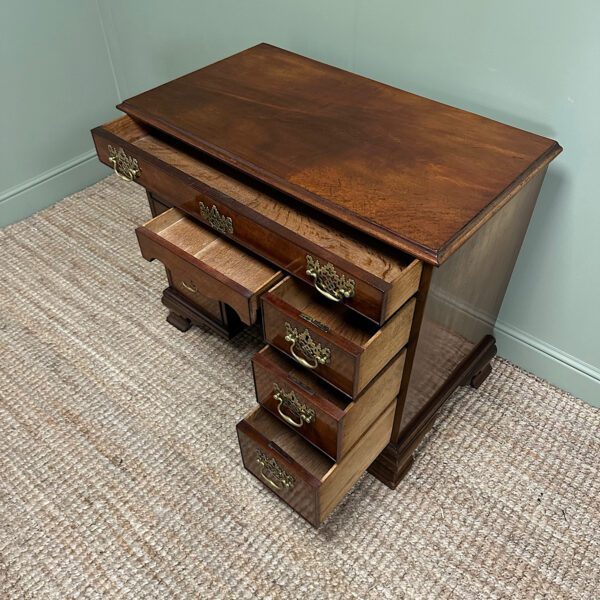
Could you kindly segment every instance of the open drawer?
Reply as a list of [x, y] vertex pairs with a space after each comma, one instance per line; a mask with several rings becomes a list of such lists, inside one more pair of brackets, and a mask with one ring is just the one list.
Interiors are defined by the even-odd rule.
[[252, 359], [257, 401], [272, 414], [333, 459], [337, 461], [346, 455], [357, 441], [398, 394], [405, 360], [405, 349], [395, 356], [356, 400], [351, 400], [273, 348], [265, 346]]
[[422, 266], [421, 262], [398, 250], [389, 247], [282, 194], [182, 143], [126, 116], [92, 130], [98, 158], [122, 177], [140, 184], [151, 193], [160, 197], [262, 257], [315, 287], [331, 304], [342, 303], [378, 324], [383, 323], [418, 290]]
[[410, 300], [380, 328], [369, 321], [339, 305], [333, 307], [311, 288], [290, 277], [286, 277], [262, 296], [263, 326], [265, 341], [294, 359], [298, 364], [326, 380], [338, 389], [352, 398], [356, 397], [369, 383], [408, 342], [415, 303], [414, 299]]
[[390, 438], [396, 402], [393, 401], [344, 458], [336, 463], [314, 448], [300, 436], [259, 406], [238, 423], [237, 432], [244, 466], [271, 490], [317, 528], [323, 522], [352, 486], [388, 443]]
[[169, 209], [137, 229], [136, 233], [143, 258], [150, 260], [159, 259], [170, 272], [173, 286], [193, 301], [207, 298], [225, 303], [235, 310], [242, 322], [249, 325], [256, 322], [260, 294], [282, 278], [282, 273], [260, 259], [253, 256], [190, 219], [177, 209]]

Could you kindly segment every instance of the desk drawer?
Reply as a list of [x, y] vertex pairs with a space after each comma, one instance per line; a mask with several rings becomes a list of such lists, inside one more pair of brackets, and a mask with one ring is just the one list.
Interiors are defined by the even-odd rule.
[[373, 422], [396, 397], [399, 391], [405, 357], [404, 349], [393, 359], [356, 400], [352, 401], [322, 382], [316, 377], [273, 348], [266, 346], [253, 357], [252, 361], [257, 401], [273, 415], [291, 427], [300, 435], [338, 462], [352, 447]]
[[127, 117], [123, 117], [92, 131], [99, 159], [115, 169], [123, 178], [133, 180], [174, 206], [203, 221], [223, 235], [230, 238], [316, 288], [333, 304], [342, 303], [376, 323], [383, 323], [397, 311], [418, 289], [422, 265], [415, 259], [348, 228], [344, 224], [333, 220], [194, 150]]
[[393, 421], [395, 405], [393, 401], [344, 458], [336, 463], [310, 445], [287, 426], [259, 406], [236, 425], [244, 466], [267, 487], [317, 528], [322, 523], [357, 480], [389, 442]]
[[291, 357], [300, 365], [324, 379], [351, 398], [355, 398], [401, 349], [405, 346], [408, 341], [414, 311], [415, 299], [411, 300], [380, 328], [369, 321], [349, 311], [343, 306], [330, 307], [313, 289], [287, 276], [262, 297], [264, 340]]
[[242, 322], [250, 325], [256, 321], [259, 295], [282, 277], [281, 272], [216, 235], [211, 231], [192, 221], [177, 209], [170, 209], [135, 230], [142, 254], [147, 260], [159, 259], [170, 272], [173, 286], [192, 301], [206, 303], [206, 298], [223, 302], [235, 310]]

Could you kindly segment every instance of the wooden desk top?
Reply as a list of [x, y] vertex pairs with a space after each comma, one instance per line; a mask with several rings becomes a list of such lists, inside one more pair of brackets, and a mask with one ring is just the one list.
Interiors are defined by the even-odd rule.
[[118, 108], [139, 119], [376, 238], [431, 263], [440, 264], [467, 239], [531, 177], [550, 162], [561, 150], [557, 142], [356, 75], [266, 44], [262, 44], [122, 102]]

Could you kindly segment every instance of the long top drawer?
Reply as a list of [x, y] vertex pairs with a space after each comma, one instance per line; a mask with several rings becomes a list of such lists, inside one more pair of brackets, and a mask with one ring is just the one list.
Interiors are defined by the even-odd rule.
[[333, 303], [339, 301], [378, 324], [383, 323], [417, 291], [422, 267], [421, 262], [399, 251], [392, 249], [265, 186], [183, 144], [125, 116], [95, 129], [92, 133], [99, 158], [126, 179], [135, 181], [157, 195], [167, 199], [175, 206], [206, 223], [223, 235], [232, 239], [313, 286]]

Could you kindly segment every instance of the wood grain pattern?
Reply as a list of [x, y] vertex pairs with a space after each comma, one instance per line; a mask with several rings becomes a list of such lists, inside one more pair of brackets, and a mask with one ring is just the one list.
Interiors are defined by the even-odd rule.
[[523, 187], [514, 199], [483, 227], [442, 266], [432, 270], [430, 283], [425, 297], [418, 296], [418, 302], [425, 301], [423, 320], [416, 343], [414, 360], [405, 392], [399, 403], [402, 408], [394, 427], [393, 440], [397, 440], [414, 419], [420, 419], [419, 415], [448, 379], [456, 367], [486, 335], [491, 335], [539, 193], [545, 174], [545, 169]]
[[[266, 346], [253, 357], [252, 361], [257, 401], [272, 414], [283, 421], [278, 409], [278, 402], [274, 397], [274, 384], [287, 393], [293, 392], [298, 401], [314, 411], [314, 420], [309, 423], [303, 422], [292, 414], [295, 421], [302, 424], [294, 429], [298, 434], [324, 452], [334, 460], [340, 460], [398, 394], [405, 357], [405, 351], [394, 357], [382, 371], [357, 399], [350, 401], [345, 395], [341, 394], [271, 347]], [[290, 411], [284, 408], [284, 415]]]
[[340, 304], [332, 308], [326, 304], [314, 290], [288, 276], [261, 297], [264, 340], [291, 357], [291, 342], [286, 340], [286, 322], [299, 332], [308, 331], [313, 341], [330, 350], [330, 360], [325, 364], [319, 364], [311, 372], [325, 380], [351, 398], [356, 398], [368, 384], [404, 346], [408, 340], [415, 303], [412, 299], [380, 328], [352, 313]]
[[259, 295], [282, 277], [281, 273], [206, 229], [188, 219], [178, 209], [170, 209], [150, 221], [136, 230], [142, 254], [147, 260], [158, 259], [168, 268], [172, 276], [177, 276], [178, 288], [186, 289], [186, 295], [193, 300], [197, 294], [226, 303], [234, 309], [245, 324], [256, 323]]
[[307, 255], [311, 255], [322, 264], [331, 263], [338, 273], [356, 281], [355, 296], [343, 301], [346, 305], [377, 323], [383, 323], [417, 290], [421, 262], [383, 245], [348, 227], [297, 203], [285, 195], [271, 190], [194, 150], [148, 129], [144, 134], [141, 126], [127, 116], [92, 131], [99, 158], [108, 165], [107, 144], [121, 146], [140, 163], [141, 176], [135, 181], [171, 206], [175, 206], [199, 220], [205, 220], [199, 209], [199, 202], [216, 207], [221, 214], [232, 218], [235, 230], [228, 237], [312, 285], [314, 280], [307, 274]]
[[390, 438], [396, 402], [394, 401], [388, 406], [347, 455], [330, 470], [321, 486], [319, 496], [319, 515], [321, 524], [343, 498], [358, 479], [387, 445]]
[[[138, 160], [142, 172], [136, 181], [148, 190], [153, 215], [162, 214], [137, 232], [144, 256], [165, 261], [171, 285], [163, 298], [172, 300], [171, 323], [184, 330], [204, 302], [213, 316], [232, 305], [247, 324], [257, 320], [258, 296], [281, 277], [276, 271], [187, 217], [203, 222], [202, 204], [233, 220], [233, 229], [222, 235], [292, 274], [271, 288], [262, 298], [264, 339], [274, 348], [264, 349], [253, 360], [257, 399], [261, 405], [237, 425], [244, 466], [317, 527], [384, 447], [385, 451], [370, 470], [389, 485], [395, 485], [412, 462], [412, 453], [445, 400], [460, 383], [478, 385], [489, 373], [489, 361], [495, 349], [491, 332], [548, 163], [562, 151], [558, 143], [263, 44], [131, 99], [119, 106], [130, 115], [92, 131], [99, 158], [108, 165], [107, 144], [119, 146]], [[356, 281], [356, 294], [337, 305], [318, 295], [307, 269], [309, 256], [332, 265], [339, 274]], [[290, 341], [285, 339], [287, 323], [331, 350], [331, 362], [311, 370], [289, 363]], [[317, 414], [312, 426], [284, 424], [273, 396], [273, 382], [294, 390]], [[284, 489], [267, 482], [256, 459], [258, 449], [295, 477], [295, 484]], [[185, 304], [190, 308], [197, 293], [197, 308], [185, 315]], [[180, 209], [163, 212], [166, 205]]]
[[158, 128], [352, 226], [428, 262], [439, 265], [518, 190], [521, 183], [555, 157], [562, 150], [555, 141], [376, 82], [266, 44], [262, 44], [120, 103], [119, 109]]
[[[319, 527], [319, 517], [317, 507], [317, 491], [321, 481], [308, 472], [299, 461], [303, 460], [290, 455], [286, 450], [280, 448], [273, 438], [277, 437], [277, 429], [269, 426], [269, 419], [283, 430], [284, 426], [278, 423], [275, 418], [259, 408], [264, 414], [256, 415], [254, 410], [236, 425], [241, 454], [244, 467], [258, 479], [264, 485], [314, 526]], [[258, 450], [270, 459], [274, 459], [279, 467], [295, 478], [293, 487], [289, 488], [276, 489], [265, 480], [261, 474], [262, 467], [258, 461]], [[265, 518], [269, 519], [266, 513]]]
[[[244, 466], [269, 489], [289, 505], [314, 526], [318, 527], [326, 518], [377, 455], [383, 450], [389, 441], [395, 405], [395, 400], [386, 408], [375, 422], [341, 461], [334, 463], [261, 407], [257, 407], [236, 425]], [[261, 477], [261, 467], [256, 458], [258, 449], [276, 460], [278, 465], [295, 478], [291, 488], [276, 489]]]
[[415, 306], [415, 299], [411, 299], [364, 345], [364, 352], [360, 361], [357, 388], [362, 390], [392, 357], [403, 347], [408, 343]]

